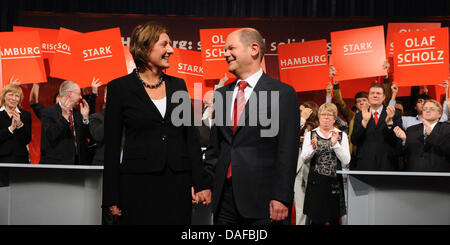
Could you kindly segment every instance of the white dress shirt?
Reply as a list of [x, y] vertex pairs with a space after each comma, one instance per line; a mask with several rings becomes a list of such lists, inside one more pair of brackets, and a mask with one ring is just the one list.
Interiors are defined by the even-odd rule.
[[[349, 147], [348, 135], [344, 132], [342, 132], [342, 139], [340, 144], [338, 140], [335, 145], [331, 147], [334, 151], [338, 159], [340, 160], [342, 168], [345, 168], [350, 161], [351, 157]], [[301, 160], [305, 163], [310, 161], [313, 157], [316, 151], [313, 148], [311, 142], [311, 132], [307, 132], [305, 136], [301, 153]], [[319, 126], [311, 131], [316, 131], [317, 134], [324, 139], [329, 139], [333, 136], [331, 133], [326, 137], [322, 134]], [[334, 131], [338, 133], [342, 131], [334, 127]]]
[[[245, 88], [244, 93], [246, 101], [247, 102], [252, 92], [258, 81], [261, 77], [263, 73], [263, 71], [261, 68], [260, 70], [244, 80], [245, 81], [248, 83], [248, 86]], [[231, 119], [233, 118], [234, 108], [234, 103], [236, 99], [239, 87], [238, 85], [240, 81], [242, 81], [241, 79], [238, 79], [236, 83], [236, 85], [233, 91], [233, 94], [231, 108]]]

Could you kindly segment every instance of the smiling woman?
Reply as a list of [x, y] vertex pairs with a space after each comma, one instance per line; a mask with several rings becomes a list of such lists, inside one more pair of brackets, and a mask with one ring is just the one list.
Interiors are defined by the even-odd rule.
[[24, 96], [20, 87], [14, 84], [10, 84], [5, 86], [0, 96], [0, 162], [5, 163], [29, 163], [29, 160], [27, 146], [31, 139], [31, 117], [30, 113], [19, 108]]
[[[174, 52], [167, 29], [157, 22], [149, 22], [135, 28], [131, 36], [130, 50], [137, 67], [135, 71], [126, 76], [116, 79], [108, 84], [107, 100], [105, 115], [105, 151], [103, 195], [103, 207], [108, 209], [115, 217], [120, 217], [120, 224], [168, 224], [187, 225], [191, 224], [192, 208], [192, 200], [201, 201], [194, 192], [203, 191], [207, 187], [202, 178], [202, 167], [201, 150], [193, 122], [189, 125], [175, 126], [171, 119], [171, 115], [174, 110], [181, 102], [172, 102], [171, 98], [174, 93], [180, 91], [187, 93], [187, 89], [184, 80], [164, 74], [161, 70], [169, 68], [169, 58]], [[121, 153], [122, 131], [124, 131], [125, 141], [123, 148], [123, 160], [121, 160]]]

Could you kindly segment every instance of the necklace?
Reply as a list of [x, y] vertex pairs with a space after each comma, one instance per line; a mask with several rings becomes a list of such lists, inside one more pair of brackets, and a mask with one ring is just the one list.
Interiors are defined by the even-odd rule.
[[157, 84], [151, 85], [143, 81], [139, 74], [137, 68], [136, 71], [135, 69], [136, 73], [136, 74], [138, 78], [145, 87], [152, 89], [157, 88], [162, 84], [163, 80], [163, 76], [161, 75], [159, 80]]

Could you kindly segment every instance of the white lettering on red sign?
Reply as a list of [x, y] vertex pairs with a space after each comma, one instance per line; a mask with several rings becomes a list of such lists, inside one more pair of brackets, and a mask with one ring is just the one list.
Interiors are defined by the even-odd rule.
[[294, 58], [282, 59], [280, 61], [280, 65], [282, 70], [287, 69], [300, 68], [305, 67], [316, 66], [327, 65], [327, 56], [325, 53], [324, 55], [318, 56], [319, 55], [314, 56], [310, 56]]
[[178, 73], [186, 74], [190, 75], [199, 76], [203, 76], [203, 68], [202, 66], [190, 65], [191, 64], [178, 63]]
[[357, 54], [368, 53], [373, 52], [373, 46], [371, 41], [369, 42], [356, 43], [350, 44], [346, 44], [343, 46], [344, 50], [344, 55], [352, 55]]
[[0, 55], [2, 60], [13, 59], [33, 58], [37, 58], [41, 57], [40, 55], [40, 51], [39, 47], [23, 47], [19, 48], [6, 48], [0, 49]]
[[401, 53], [397, 55], [397, 62], [399, 67], [406, 66], [424, 65], [441, 64], [444, 62], [444, 50], [438, 50], [433, 46], [436, 40], [436, 36], [428, 36], [430, 37], [416, 38], [409, 38], [405, 40], [404, 44], [407, 49], [405, 49], [405, 53]]
[[88, 61], [102, 59], [112, 57], [112, 55], [111, 46], [107, 46], [103, 47], [95, 48], [91, 49], [87, 49], [82, 51], [83, 55], [84, 61]]

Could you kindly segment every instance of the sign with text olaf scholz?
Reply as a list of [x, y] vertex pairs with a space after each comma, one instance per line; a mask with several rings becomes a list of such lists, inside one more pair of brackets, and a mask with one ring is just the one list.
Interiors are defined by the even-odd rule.
[[169, 60], [170, 64], [170, 68], [165, 71], [169, 75], [184, 79], [191, 99], [202, 100], [203, 96], [207, 91], [207, 89], [203, 80], [204, 68], [203, 70], [201, 52], [182, 49], [174, 48], [174, 54], [172, 54]]
[[361, 78], [380, 76], [386, 75], [386, 70], [383, 69], [383, 64], [386, 59], [385, 51], [384, 32], [384, 26], [374, 26], [376, 27], [371, 27], [332, 32], [331, 33], [331, 42], [333, 58], [333, 64], [337, 71], [337, 73], [334, 79], [340, 81]]
[[328, 59], [327, 46], [327, 42], [324, 38], [323, 40], [312, 41], [278, 45], [278, 53], [280, 76], [280, 80], [294, 87], [297, 92], [317, 90], [321, 90], [325, 89], [330, 79], [329, 76]]
[[220, 29], [200, 29], [201, 50], [202, 58], [202, 62], [204, 69], [204, 80], [215, 79], [219, 79], [223, 78], [226, 72], [229, 79], [235, 78], [235, 76], [228, 72], [228, 64], [224, 57], [225, 51], [224, 49], [227, 36], [232, 32], [241, 28], [224, 28]]
[[394, 35], [394, 79], [398, 86], [407, 86], [440, 84], [444, 80], [448, 80], [449, 70], [449, 46], [448, 27], [443, 28], [406, 33], [402, 33]]
[[73, 81], [77, 82], [81, 88], [92, 86], [91, 85], [93, 77], [98, 78], [103, 84], [107, 84], [112, 80], [128, 74], [126, 64], [123, 46], [121, 38], [120, 28], [114, 28], [110, 29], [102, 30], [77, 35], [70, 39], [70, 44], [73, 49], [74, 58], [80, 62], [80, 70], [76, 73], [74, 73]]
[[[441, 23], [437, 22], [432, 22], [416, 23], [410, 22], [412, 23], [388, 23], [387, 31], [386, 44], [386, 52], [388, 57], [393, 57], [394, 55], [394, 42], [393, 38], [394, 34], [409, 32], [427, 30], [440, 28], [441, 27]], [[391, 66], [392, 68], [392, 63]]]
[[47, 82], [47, 78], [45, 74], [45, 70], [41, 50], [41, 44], [38, 31], [24, 31], [22, 32], [0, 32], [0, 46], [1, 48], [0, 53], [2, 68], [2, 82], [4, 87], [9, 83], [11, 78], [17, 79], [21, 84], [38, 83]]

